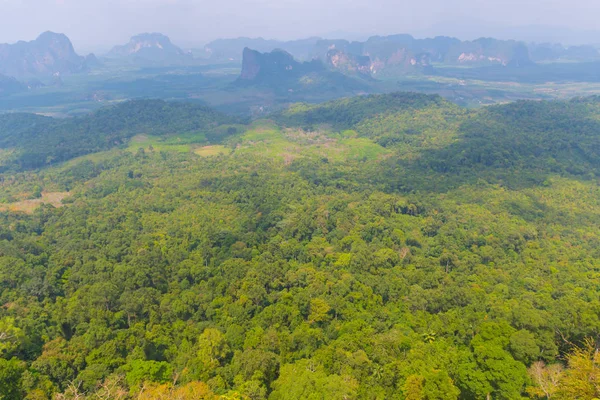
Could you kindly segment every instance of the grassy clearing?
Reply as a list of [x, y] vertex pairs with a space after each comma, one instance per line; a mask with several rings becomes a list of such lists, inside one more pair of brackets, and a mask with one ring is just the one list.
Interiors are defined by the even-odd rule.
[[[192, 132], [174, 136], [162, 137], [142, 134], [134, 136], [127, 145], [126, 150], [133, 153], [137, 152], [140, 148], [147, 150], [151, 148], [155, 151], [173, 151], [182, 153], [193, 152], [201, 156], [212, 156], [222, 154], [226, 154], [230, 151], [224, 146], [218, 145], [201, 146], [206, 142], [205, 134]], [[110, 150], [86, 155], [70, 160], [63, 165], [69, 167], [73, 166], [83, 161], [101, 162], [117, 155], [120, 149], [114, 149]]]
[[345, 148], [343, 153], [346, 159], [363, 160], [373, 160], [377, 159], [381, 156], [389, 153], [389, 151], [383, 147], [373, 142], [367, 138], [352, 138], [340, 140], [340, 144]]
[[56, 207], [62, 207], [63, 205], [62, 200], [69, 196], [69, 192], [43, 192], [41, 198], [37, 199], [29, 199], [7, 204], [0, 205], [0, 211], [21, 212], [29, 214], [33, 213], [37, 208], [43, 204], [50, 204]]
[[135, 135], [130, 141], [127, 150], [135, 153], [140, 148], [146, 149], [153, 148], [154, 150], [163, 151], [190, 152], [191, 150], [191, 145], [182, 140], [178, 142], [176, 137], [172, 137], [165, 139], [159, 137], [147, 135]]
[[260, 155], [280, 159], [287, 163], [296, 158], [307, 156], [316, 156], [329, 159], [334, 162], [343, 162], [347, 160], [375, 160], [390, 152], [386, 149], [367, 138], [356, 138], [356, 132], [349, 131], [338, 134], [325, 129], [321, 131], [307, 132], [296, 129], [290, 129], [282, 130], [273, 124], [264, 121], [257, 124], [245, 133], [241, 138], [241, 145], [235, 153]]
[[244, 141], [255, 142], [261, 141], [263, 142], [267, 142], [279, 140], [283, 138], [281, 130], [275, 125], [269, 122], [260, 122], [255, 124], [247, 131], [246, 131], [242, 137]]
[[[134, 136], [130, 141], [126, 150], [135, 153], [141, 148], [147, 150], [151, 148], [155, 151], [174, 151], [183, 153], [192, 152], [202, 157], [209, 157], [224, 154], [253, 155], [270, 158], [288, 163], [299, 157], [318, 157], [327, 158], [333, 162], [343, 162], [349, 160], [374, 160], [386, 155], [389, 151], [367, 138], [360, 138], [356, 132], [350, 131], [339, 133], [334, 133], [325, 128], [309, 133], [299, 129], [282, 129], [270, 121], [257, 121], [248, 128], [244, 133], [237, 137], [239, 145], [234, 151], [223, 145], [204, 145], [206, 141], [203, 134], [187, 134], [165, 137], [160, 137], [142, 134]], [[116, 155], [121, 150], [113, 150], [86, 155], [69, 161], [64, 166], [72, 166], [87, 160], [95, 162], [100, 162]]]
[[213, 145], [209, 146], [205, 146], [194, 149], [194, 153], [198, 155], [203, 157], [216, 156], [222, 154], [227, 154], [229, 150], [227, 147], [220, 145]]
[[296, 154], [300, 151], [299, 146], [288, 138], [281, 129], [274, 124], [268, 121], [260, 121], [256, 123], [240, 137], [241, 141], [240, 146], [235, 153], [242, 154], [252, 154], [264, 156], [272, 158], [287, 158], [289, 154]]
[[96, 163], [104, 161], [110, 159], [118, 154], [119, 150], [115, 149], [94, 153], [89, 154], [72, 159], [61, 165], [64, 167], [71, 167], [80, 163], [84, 161], [90, 161]]
[[143, 134], [134, 136], [130, 141], [127, 149], [130, 151], [135, 152], [140, 148], [148, 149], [149, 148], [160, 151], [191, 152], [199, 145], [206, 143], [206, 137], [204, 133], [200, 132], [186, 132], [175, 135], [165, 136], [155, 136]]

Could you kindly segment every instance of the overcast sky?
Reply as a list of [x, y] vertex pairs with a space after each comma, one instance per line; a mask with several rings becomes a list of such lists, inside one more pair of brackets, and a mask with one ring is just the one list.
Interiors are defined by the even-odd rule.
[[[47, 30], [65, 33], [70, 37], [78, 51], [101, 50], [127, 42], [130, 36], [143, 32], [161, 32], [169, 35], [175, 43], [185, 47], [205, 43], [216, 38], [244, 36], [286, 39], [320, 35], [340, 36], [345, 33], [357, 36], [377, 34], [410, 33], [417, 36], [446, 34], [469, 39], [482, 36], [491, 36], [531, 40], [544, 40], [583, 41], [596, 29], [600, 8], [600, 0], [340, 0], [71, 0], [0, 0], [0, 43], [34, 39], [40, 33]], [[590, 37], [589, 42], [600, 42], [597, 38]]]

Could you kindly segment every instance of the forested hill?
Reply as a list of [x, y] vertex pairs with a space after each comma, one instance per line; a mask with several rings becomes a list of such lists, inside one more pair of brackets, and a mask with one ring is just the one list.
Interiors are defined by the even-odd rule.
[[[0, 395], [2, 399], [250, 399], [254, 400], [355, 399], [446, 400], [599, 399], [600, 275], [599, 98], [577, 99], [566, 102], [523, 102], [470, 111], [436, 97], [396, 94], [348, 99], [320, 105], [297, 105], [269, 119], [230, 126], [229, 118], [200, 107], [148, 101], [124, 104], [78, 120], [56, 121], [42, 117], [2, 117], [27, 133], [32, 125], [70, 124], [88, 137], [103, 137], [117, 131], [121, 146], [36, 170], [0, 174]], [[207, 143], [205, 128], [215, 133], [221, 144]], [[121, 117], [101, 124], [110, 114]], [[74, 132], [74, 143], [85, 144]], [[21, 139], [6, 136], [7, 144]]]
[[102, 109], [87, 116], [68, 119], [56, 119], [30, 114], [0, 114], [0, 150], [10, 154], [4, 158], [0, 157], [0, 169], [27, 169], [38, 168], [79, 156], [108, 149], [125, 144], [129, 139], [137, 134], [162, 135], [192, 133], [212, 133], [219, 125], [236, 122], [236, 119], [217, 112], [207, 107], [187, 103], [167, 102], [156, 100], [135, 100]]
[[[409, 190], [418, 190], [438, 188], [443, 190], [483, 178], [508, 185], [522, 185], [540, 184], [546, 174], [565, 174], [575, 176], [597, 176], [600, 172], [600, 101], [597, 97], [579, 98], [564, 102], [523, 101], [476, 110], [466, 110], [435, 96], [405, 93], [362, 97], [335, 101], [318, 105], [298, 104], [277, 115], [275, 119], [285, 126], [295, 126], [308, 130], [326, 127], [338, 131], [350, 130], [392, 151], [398, 156], [388, 159], [387, 166], [390, 170], [382, 177], [386, 184]], [[429, 175], [427, 180], [420, 179], [426, 171]], [[403, 180], [393, 182], [400, 175]]]
[[[539, 102], [523, 101], [471, 111], [459, 107], [439, 97], [413, 93], [395, 93], [343, 99], [317, 105], [296, 104], [272, 117], [281, 127], [297, 127], [309, 131], [323, 125], [335, 132], [352, 130], [384, 147], [412, 155], [410, 164], [402, 160], [402, 168], [428, 169], [440, 176], [447, 174], [503, 174], [509, 169], [519, 169], [527, 175], [531, 170], [567, 173], [578, 175], [597, 172], [600, 166], [598, 133], [600, 126], [600, 101], [596, 98], [575, 99], [568, 102]], [[30, 114], [0, 114], [0, 169], [20, 170], [44, 167], [83, 155], [126, 145], [133, 136], [140, 134], [156, 136], [183, 135], [193, 136], [204, 135], [205, 142], [215, 144], [236, 133], [238, 129], [226, 129], [244, 121], [217, 112], [207, 107], [184, 103], [155, 100], [135, 100], [105, 108], [87, 116], [69, 119], [56, 119]]]
[[383, 114], [389, 114], [402, 111], [412, 111], [427, 108], [433, 106], [453, 107], [450, 103], [437, 95], [428, 95], [416, 93], [399, 92], [390, 94], [362, 96], [331, 101], [321, 104], [297, 104], [277, 114], [274, 118], [284, 125], [310, 127], [315, 124], [330, 124], [336, 129], [350, 129], [363, 120]]
[[588, 178], [593, 178], [600, 175], [600, 103], [596, 97], [586, 99], [577, 99], [567, 102], [529, 102], [521, 101], [506, 105], [489, 107], [478, 112], [460, 124], [458, 139], [447, 147], [424, 154], [415, 166], [416, 170], [429, 169], [432, 173], [447, 176], [474, 176], [499, 179], [510, 185], [518, 185], [540, 183], [539, 178], [545, 174], [560, 174]]

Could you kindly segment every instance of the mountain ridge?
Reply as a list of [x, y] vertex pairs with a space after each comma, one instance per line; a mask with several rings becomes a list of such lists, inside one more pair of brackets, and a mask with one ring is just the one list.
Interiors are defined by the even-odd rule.
[[69, 38], [63, 34], [48, 31], [41, 34], [33, 41], [22, 41], [12, 44], [0, 44], [0, 74], [21, 78], [36, 76], [58, 76], [62, 74], [69, 74], [83, 72], [87, 70], [85, 58], [77, 54]]
[[168, 64], [184, 64], [192, 61], [192, 55], [184, 51], [180, 48], [172, 43], [169, 37], [161, 33], [144, 33], [132, 36], [129, 42], [123, 45], [118, 45], [113, 47], [106, 56], [107, 58], [120, 59], [128, 59], [137, 64], [148, 65], [159, 64], [163, 65]]
[[373, 36], [363, 42], [340, 39], [329, 39], [313, 38], [285, 42], [272, 40], [243, 38], [237, 39], [223, 39], [211, 42], [205, 47], [205, 51], [212, 60], [223, 59], [235, 62], [244, 51], [238, 46], [250, 47], [264, 53], [277, 49], [281, 49], [289, 53], [295, 58], [302, 61], [320, 60], [331, 69], [351, 75], [371, 76], [404, 74], [415, 72], [431, 72], [433, 66], [438, 64], [452, 66], [490, 66], [495, 65], [511, 68], [533, 65], [527, 45], [522, 42], [511, 40], [498, 40], [491, 38], [482, 38], [472, 41], [464, 41], [454, 38], [441, 36], [424, 39], [417, 39], [407, 34], [384, 36]]

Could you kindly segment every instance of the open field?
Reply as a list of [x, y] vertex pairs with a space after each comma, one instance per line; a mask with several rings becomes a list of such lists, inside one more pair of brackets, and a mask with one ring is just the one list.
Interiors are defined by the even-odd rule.
[[225, 154], [230, 150], [224, 146], [220, 145], [208, 145], [210, 146], [205, 146], [194, 149], [194, 153], [198, 155], [203, 157], [214, 156], [222, 154]]
[[49, 204], [55, 207], [62, 207], [63, 205], [62, 201], [69, 196], [69, 192], [43, 192], [41, 198], [35, 199], [29, 199], [7, 204], [0, 204], [0, 211], [23, 212], [29, 214], [33, 213], [37, 208], [43, 204]]
[[187, 152], [191, 151], [191, 146], [182, 140], [178, 143], [176, 137], [168, 140], [154, 136], [146, 135], [136, 135], [129, 141], [128, 151], [135, 152], [141, 148], [146, 150], [151, 149], [159, 151], [164, 151], [164, 150], [180, 152]]
[[340, 134], [325, 129], [311, 132], [306, 132], [300, 129], [281, 129], [269, 121], [259, 121], [242, 136], [240, 144], [234, 153], [239, 155], [249, 154], [283, 160], [287, 163], [298, 157], [319, 157], [332, 162], [342, 162], [348, 160], [374, 160], [388, 153], [386, 149], [367, 138], [356, 138], [356, 132]]

